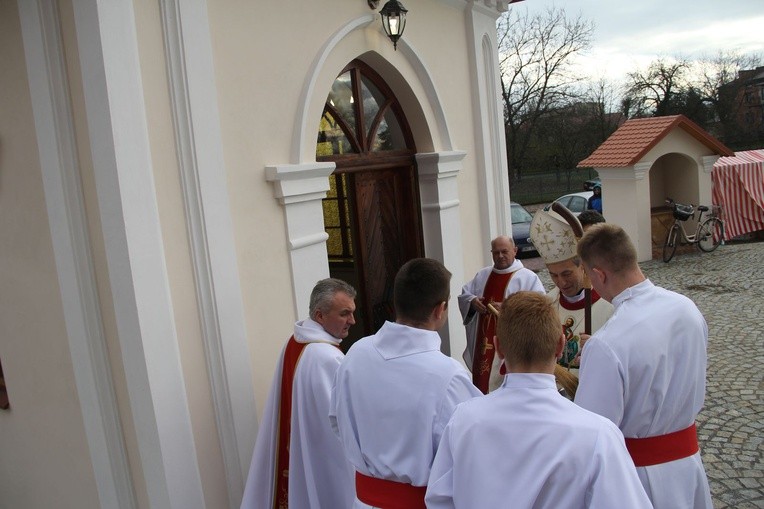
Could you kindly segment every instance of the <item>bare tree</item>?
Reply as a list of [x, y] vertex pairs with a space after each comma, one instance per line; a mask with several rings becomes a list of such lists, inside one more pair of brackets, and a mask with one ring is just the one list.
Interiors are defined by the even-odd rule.
[[623, 110], [631, 117], [683, 114], [733, 148], [760, 144], [762, 134], [741, 119], [747, 106], [745, 90], [751, 78], [761, 66], [763, 56], [754, 54], [742, 55], [735, 52], [721, 52], [714, 57], [702, 57], [692, 61], [681, 58], [671, 61], [660, 59], [652, 62], [646, 71], [636, 71], [628, 74], [630, 82], [622, 102]]
[[762, 56], [753, 54], [743, 55], [736, 52], [721, 52], [713, 57], [704, 57], [695, 62], [696, 73], [698, 78], [696, 86], [703, 101], [712, 106], [717, 120], [723, 124], [734, 119], [739, 109], [739, 105], [736, 101], [737, 97], [737, 88], [728, 86], [735, 82], [738, 78], [740, 71], [748, 69], [754, 69], [762, 64]]
[[589, 82], [584, 92], [584, 97], [586, 102], [592, 105], [592, 126], [595, 130], [594, 137], [597, 145], [589, 147], [593, 152], [599, 144], [610, 136], [625, 120], [625, 116], [619, 106], [623, 104], [618, 91], [618, 86], [604, 78], [600, 78], [597, 82]]
[[594, 26], [592, 22], [582, 20], [580, 16], [570, 20], [563, 9], [552, 7], [542, 14], [529, 15], [527, 10], [511, 9], [501, 17], [498, 23], [498, 32], [502, 93], [510, 179], [521, 177], [526, 163], [526, 155], [535, 129], [540, 119], [552, 111], [565, 105], [574, 94], [574, 85], [582, 79], [573, 70], [574, 57], [590, 48]]
[[663, 58], [652, 62], [646, 71], [636, 71], [628, 74], [628, 84], [624, 101], [630, 105], [629, 116], [643, 117], [648, 116], [663, 116], [677, 113], [678, 106], [688, 88], [687, 76], [690, 66], [686, 60], [681, 58], [672, 63]]

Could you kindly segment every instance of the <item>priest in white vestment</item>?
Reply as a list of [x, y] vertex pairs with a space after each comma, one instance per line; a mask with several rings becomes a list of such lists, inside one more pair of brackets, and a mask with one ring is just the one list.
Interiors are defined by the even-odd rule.
[[485, 393], [495, 389], [501, 384], [503, 376], [500, 372], [501, 363], [493, 351], [492, 339], [495, 327], [495, 319], [486, 306], [493, 301], [499, 304], [509, 295], [517, 291], [530, 290], [545, 293], [544, 287], [537, 275], [523, 266], [522, 262], [516, 259], [517, 248], [511, 238], [506, 236], [499, 236], [491, 242], [491, 253], [494, 264], [478, 271], [474, 278], [465, 284], [458, 298], [459, 308], [466, 328], [467, 346], [463, 354], [464, 361], [473, 374], [473, 383]]
[[565, 345], [554, 307], [546, 296], [526, 291], [513, 294], [502, 304], [497, 329], [496, 349], [508, 369], [501, 388], [486, 396], [468, 401], [458, 406], [445, 430], [431, 470], [426, 497], [427, 507], [431, 509], [520, 508], [611, 509], [650, 508], [651, 504], [642, 486], [618, 428], [607, 419], [581, 408], [557, 393], [554, 375], [555, 364]]
[[[583, 233], [583, 227], [571, 213], [568, 221], [554, 211], [546, 211], [542, 209], [536, 212], [531, 223], [530, 238], [545, 263], [550, 276], [555, 286], [548, 294], [554, 303], [566, 341], [565, 347], [558, 363], [577, 376], [583, 346], [593, 332], [599, 330], [613, 313], [613, 306], [599, 295], [596, 291], [590, 289], [581, 261], [576, 252], [577, 240]], [[587, 300], [587, 290], [590, 296]]]
[[583, 352], [576, 403], [610, 419], [621, 429], [643, 485], [655, 508], [712, 508], [710, 490], [700, 454], [694, 420], [704, 404], [707, 357], [708, 330], [704, 318], [693, 302], [684, 296], [656, 286], [644, 276], [637, 262], [636, 250], [625, 231], [616, 225], [601, 224], [592, 226], [578, 243], [578, 252], [594, 288], [614, 305], [615, 311], [610, 320], [589, 339]]
[[362, 339], [354, 344], [337, 372], [332, 396], [330, 418], [348, 459], [356, 470], [357, 507], [400, 507], [423, 508], [425, 491], [431, 465], [444, 427], [457, 404], [481, 394], [470, 381], [469, 374], [459, 362], [441, 353], [441, 338], [437, 332], [447, 320], [450, 273], [439, 261], [419, 257], [404, 264], [396, 275], [394, 286], [395, 323], [386, 322], [376, 334]]
[[338, 345], [354, 323], [355, 290], [344, 281], [330, 278], [318, 282], [312, 292], [310, 302], [310, 318], [296, 323], [293, 335], [283, 349], [262, 419], [241, 506], [244, 509], [297, 509], [350, 508], [355, 496], [352, 467], [345, 458], [339, 441], [332, 430], [328, 419], [331, 390], [335, 374], [344, 356]]

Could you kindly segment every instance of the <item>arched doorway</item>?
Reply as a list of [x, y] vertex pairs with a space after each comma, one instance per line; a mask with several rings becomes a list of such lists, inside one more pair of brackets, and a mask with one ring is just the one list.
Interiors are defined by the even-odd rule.
[[331, 275], [349, 282], [358, 290], [357, 307], [357, 324], [343, 345], [347, 349], [358, 338], [376, 332], [386, 320], [394, 320], [393, 299], [393, 281], [398, 269], [408, 260], [423, 255], [421, 221], [415, 149], [410, 129], [397, 99], [381, 77], [363, 62], [356, 60], [344, 68], [335, 81], [327, 98], [318, 133], [316, 161], [333, 161], [337, 168], [330, 178], [330, 190], [323, 202], [324, 222], [328, 236], [327, 247]]

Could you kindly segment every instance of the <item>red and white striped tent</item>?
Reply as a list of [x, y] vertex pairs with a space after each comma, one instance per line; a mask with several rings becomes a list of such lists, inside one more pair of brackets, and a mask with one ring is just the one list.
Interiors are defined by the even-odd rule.
[[719, 205], [723, 207], [723, 217], [725, 221], [725, 239], [730, 239], [747, 233], [764, 230], [764, 149], [736, 152], [734, 156], [720, 157], [713, 166], [712, 175], [712, 200], [714, 205]]

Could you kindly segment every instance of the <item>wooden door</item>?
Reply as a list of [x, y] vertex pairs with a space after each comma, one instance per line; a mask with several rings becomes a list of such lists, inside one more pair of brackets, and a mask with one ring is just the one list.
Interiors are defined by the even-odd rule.
[[353, 197], [351, 202], [355, 221], [357, 258], [357, 265], [363, 292], [361, 302], [366, 320], [366, 333], [372, 333], [380, 328], [386, 320], [394, 320], [393, 293], [393, 282], [398, 269], [408, 260], [421, 256], [421, 248], [417, 202], [412, 195], [414, 167], [405, 167], [355, 173], [351, 175]]
[[378, 74], [362, 61], [352, 61], [337, 77], [328, 96], [319, 126], [316, 155], [317, 160], [335, 162], [336, 170], [330, 179], [330, 189], [324, 202], [324, 224], [329, 237], [327, 244], [331, 276], [346, 280], [358, 290], [356, 324], [342, 344], [345, 350], [357, 339], [376, 332], [386, 320], [394, 320], [393, 295], [394, 278], [399, 268], [408, 260], [423, 255], [418, 184], [413, 137], [402, 108], [392, 91]]

